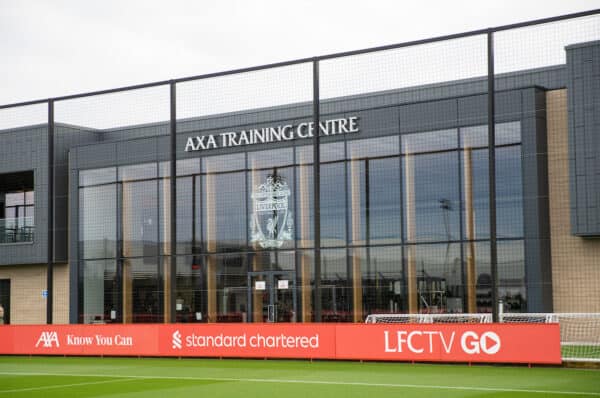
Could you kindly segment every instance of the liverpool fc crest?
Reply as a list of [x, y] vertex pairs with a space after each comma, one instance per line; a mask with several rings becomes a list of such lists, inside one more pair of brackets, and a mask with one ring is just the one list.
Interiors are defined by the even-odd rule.
[[267, 178], [266, 183], [257, 186], [255, 190], [251, 196], [253, 201], [253, 211], [251, 223], [251, 243], [257, 243], [263, 248], [280, 248], [284, 242], [293, 239], [293, 216], [291, 211], [288, 211], [288, 200], [291, 192], [287, 184], [281, 176], [274, 175]]

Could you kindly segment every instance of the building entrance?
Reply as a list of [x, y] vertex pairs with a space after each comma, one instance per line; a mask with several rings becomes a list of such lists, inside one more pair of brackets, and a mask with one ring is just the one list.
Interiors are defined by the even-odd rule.
[[250, 311], [249, 322], [296, 322], [296, 294], [294, 273], [281, 271], [248, 272], [248, 300]]

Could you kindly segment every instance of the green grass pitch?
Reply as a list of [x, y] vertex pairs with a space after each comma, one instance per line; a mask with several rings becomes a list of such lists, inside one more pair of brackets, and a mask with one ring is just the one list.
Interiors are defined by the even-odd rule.
[[577, 396], [600, 397], [600, 370], [570, 369], [562, 368], [420, 364], [274, 360], [111, 358], [15, 357], [0, 357], [0, 397], [122, 397], [227, 397], [260, 398], [376, 397], [542, 397]]

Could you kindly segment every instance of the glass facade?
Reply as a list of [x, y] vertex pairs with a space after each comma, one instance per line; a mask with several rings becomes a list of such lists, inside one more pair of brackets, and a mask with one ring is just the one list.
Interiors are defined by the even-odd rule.
[[[490, 312], [491, 307], [489, 243], [488, 148], [486, 125], [374, 137], [321, 143], [320, 187], [321, 247], [321, 291], [316, 295], [314, 268], [314, 223], [312, 145], [215, 155], [177, 161], [177, 265], [170, 267], [170, 166], [167, 161], [79, 171], [79, 216], [80, 322], [163, 322], [169, 318], [169, 296], [174, 296], [177, 322], [314, 322], [314, 301], [320, 298], [323, 322], [361, 322], [370, 313]], [[509, 311], [526, 311], [522, 157], [520, 122], [498, 124], [496, 147], [499, 289]], [[175, 285], [170, 286], [169, 270], [176, 272]]]

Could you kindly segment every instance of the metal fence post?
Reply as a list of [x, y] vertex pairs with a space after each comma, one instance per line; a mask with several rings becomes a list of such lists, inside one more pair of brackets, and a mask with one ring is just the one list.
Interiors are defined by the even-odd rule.
[[48, 120], [47, 135], [48, 177], [47, 181], [48, 187], [47, 196], [48, 206], [47, 229], [47, 282], [46, 291], [47, 295], [46, 300], [46, 324], [53, 324], [53, 272], [54, 250], [54, 161], [54, 100], [48, 100]]
[[497, 258], [496, 211], [496, 183], [495, 160], [495, 83], [494, 60], [493, 31], [489, 30], [487, 34], [487, 51], [488, 73], [488, 140], [488, 158], [489, 180], [489, 211], [490, 245], [491, 287], [492, 314], [493, 322], [498, 322], [498, 281]]
[[172, 323], [176, 322], [176, 284], [177, 258], [176, 254], [177, 240], [177, 225], [176, 220], [177, 212], [176, 199], [177, 201], [176, 188], [177, 179], [176, 170], [176, 147], [177, 143], [176, 136], [176, 83], [172, 81], [170, 83], [170, 148], [171, 152], [170, 157], [170, 215], [171, 213], [170, 222], [170, 254], [169, 291], [170, 317], [169, 322]]
[[315, 282], [314, 287], [315, 291], [314, 310], [314, 322], [321, 322], [322, 318], [321, 311], [321, 255], [320, 251], [321, 247], [320, 212], [320, 129], [319, 125], [320, 119], [319, 67], [319, 60], [314, 58], [313, 63], [313, 124], [314, 128], [313, 147], [313, 176], [314, 232], [314, 264]]

